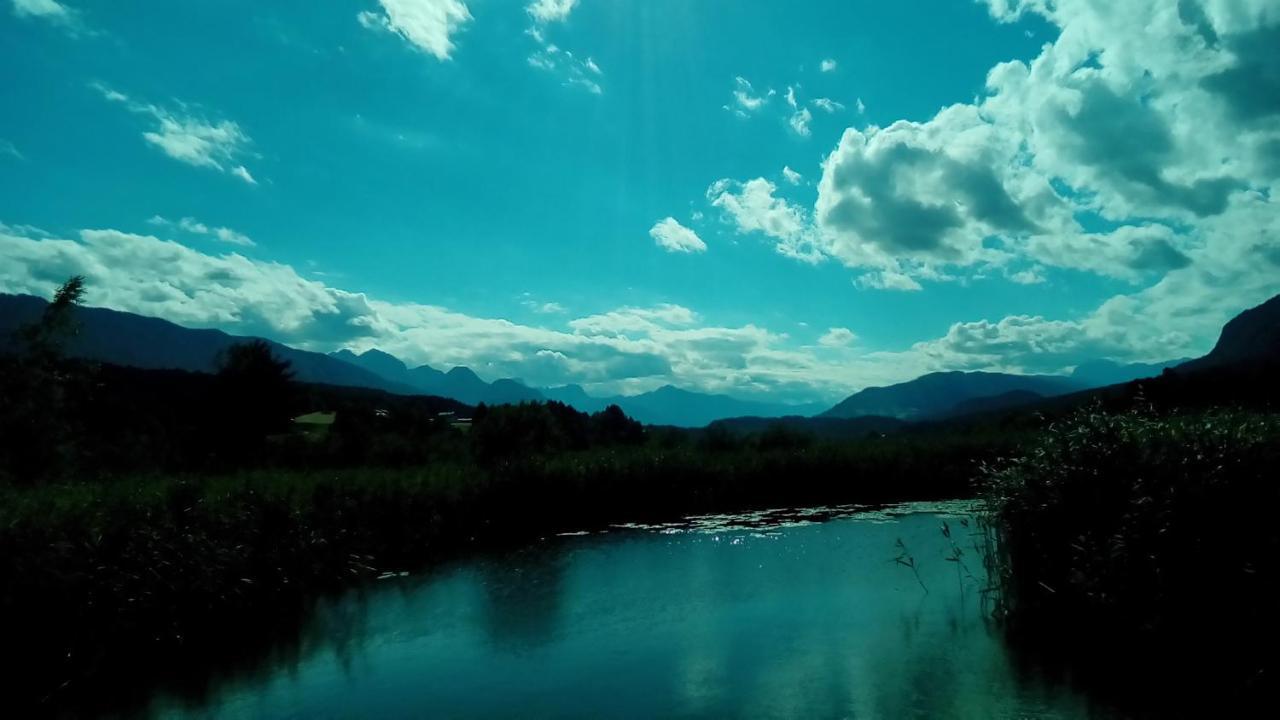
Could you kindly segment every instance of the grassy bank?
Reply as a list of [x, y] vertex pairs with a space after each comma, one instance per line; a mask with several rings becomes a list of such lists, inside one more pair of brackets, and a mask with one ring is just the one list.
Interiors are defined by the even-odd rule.
[[1122, 695], [1164, 695], [1167, 703], [1204, 702], [1219, 708], [1255, 703], [1277, 682], [1274, 640], [1279, 637], [1280, 537], [1275, 516], [1280, 494], [1280, 421], [1275, 416], [1216, 412], [1191, 416], [1159, 416], [1139, 411], [1115, 414], [1084, 410], [1050, 427], [1016, 459], [997, 464], [988, 474], [993, 524], [1000, 536], [996, 567], [1003, 600], [1002, 616], [1015, 641]]

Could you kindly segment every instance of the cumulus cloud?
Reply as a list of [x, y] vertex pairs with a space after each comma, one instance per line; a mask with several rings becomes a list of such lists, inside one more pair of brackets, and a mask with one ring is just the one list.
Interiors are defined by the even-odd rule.
[[825, 256], [804, 210], [783, 198], [776, 197], [777, 186], [764, 178], [757, 178], [743, 183], [725, 179], [712, 184], [707, 191], [707, 197], [713, 206], [722, 210], [739, 233], [761, 233], [775, 241], [775, 247], [780, 254], [807, 262], [817, 262]]
[[837, 69], [837, 61], [833, 59], [823, 59], [820, 64], [820, 71], [824, 73], [832, 72]]
[[690, 253], [698, 253], [705, 252], [707, 247], [704, 241], [692, 230], [682, 225], [672, 217], [668, 217], [656, 223], [648, 232], [657, 245], [669, 252]]
[[209, 120], [194, 113], [184, 104], [180, 103], [177, 111], [153, 104], [137, 102], [125, 94], [104, 85], [95, 83], [93, 87], [109, 102], [121, 104], [131, 112], [149, 118], [154, 125], [142, 133], [143, 138], [171, 158], [193, 166], [213, 169], [230, 174], [250, 184], [257, 184], [255, 179], [239, 161], [250, 154], [251, 139], [235, 122], [228, 120]]
[[440, 60], [449, 60], [456, 47], [452, 37], [473, 19], [468, 8], [463, 0], [378, 0], [382, 12], [366, 11], [358, 12], [357, 21], [367, 29], [388, 31], [398, 35], [418, 49], [431, 55]]
[[798, 185], [802, 180], [801, 174], [795, 171], [788, 166], [784, 166], [782, 173], [785, 180], [792, 185]]
[[984, 257], [984, 239], [992, 235], [1026, 236], [1058, 227], [1070, 219], [1069, 210], [1054, 193], [1048, 181], [1031, 177], [1021, 168], [1001, 161], [1017, 152], [1017, 140], [1001, 132], [972, 106], [958, 105], [945, 110], [927, 124], [900, 121], [887, 128], [847, 129], [835, 151], [826, 160], [817, 203], [817, 220], [849, 258], [863, 256], [870, 251], [912, 261], [971, 264]]
[[840, 327], [831, 328], [819, 338], [818, 342], [821, 346], [833, 348], [840, 348], [847, 347], [853, 344], [857, 338], [856, 334], [847, 328]]
[[[1253, 214], [1272, 212], [1271, 189], [1280, 173], [1280, 100], [1280, 63], [1273, 49], [1280, 40], [1280, 21], [1264, 0], [1183, 0], [1177, 4], [1152, 0], [1102, 4], [1081, 0], [985, 0], [995, 18], [1005, 21], [1036, 12], [1062, 30], [1032, 61], [997, 64], [987, 76], [987, 93], [974, 102], [947, 107], [926, 121], [847, 129], [825, 161], [809, 234], [817, 251], [865, 273], [856, 280], [858, 287], [916, 289], [921, 282], [997, 272], [1018, 283], [1041, 282], [1045, 266], [1069, 268], [1140, 283], [1191, 270], [1214, 219], [1236, 215], [1247, 205]], [[1085, 230], [1081, 217], [1096, 216], [1107, 230]], [[795, 117], [795, 131], [809, 130], [808, 118]], [[866, 111], [860, 98], [855, 105], [859, 115]], [[1022, 270], [1003, 269], [1016, 261]]]

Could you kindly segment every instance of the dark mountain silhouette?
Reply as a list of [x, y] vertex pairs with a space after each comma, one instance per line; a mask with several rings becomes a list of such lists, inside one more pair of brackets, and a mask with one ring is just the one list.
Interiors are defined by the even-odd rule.
[[394, 356], [376, 349], [372, 349], [360, 354], [345, 349], [329, 354], [334, 358], [373, 372], [386, 379], [409, 386], [421, 393], [449, 398], [471, 405], [482, 403], [493, 405], [538, 402], [545, 399], [541, 393], [513, 379], [499, 379], [491, 384], [484, 381], [467, 367], [456, 367], [445, 373], [426, 365], [411, 368]]
[[726, 395], [701, 393], [681, 389], [668, 385], [649, 392], [631, 396], [591, 397], [577, 384], [543, 390], [547, 397], [564, 403], [584, 412], [596, 412], [611, 404], [617, 405], [629, 416], [646, 424], [685, 427], [702, 427], [721, 419], [748, 416], [771, 418], [811, 415], [823, 409], [820, 404], [793, 405], [745, 400]]
[[[232, 345], [250, 339], [216, 330], [186, 328], [164, 320], [104, 308], [82, 307], [75, 314], [79, 331], [68, 347], [69, 355], [99, 362], [146, 369], [168, 369], [210, 373], [215, 371], [218, 356]], [[308, 352], [266, 340], [275, 354], [291, 363], [297, 380], [301, 382], [377, 389], [402, 394], [414, 394], [411, 387], [320, 353]], [[14, 331], [39, 317], [47, 303], [45, 299], [24, 295], [0, 295], [0, 350], [12, 348]]]
[[1029, 390], [1014, 390], [1009, 392], [991, 396], [986, 396], [963, 401], [944, 412], [937, 414], [938, 418], [959, 417], [980, 413], [1021, 407], [1044, 399], [1045, 395]]
[[1082, 363], [1075, 368], [1069, 377], [1087, 387], [1101, 387], [1159, 375], [1165, 369], [1177, 366], [1188, 361], [1188, 357], [1159, 363], [1141, 363], [1123, 364], [1108, 360], [1095, 360]]
[[1263, 303], [1241, 313], [1225, 325], [1216, 344], [1208, 355], [1179, 365], [1178, 370], [1185, 372], [1196, 371], [1235, 365], [1280, 364], [1280, 294]]
[[856, 393], [820, 415], [821, 417], [848, 418], [867, 416], [893, 417], [906, 420], [922, 420], [949, 415], [957, 405], [978, 399], [998, 396], [1017, 391], [1026, 391], [1042, 396], [1060, 395], [1082, 389], [1083, 385], [1067, 377], [1053, 376], [1018, 375], [986, 372], [957, 372], [931, 373], [907, 382], [889, 386], [868, 388]]

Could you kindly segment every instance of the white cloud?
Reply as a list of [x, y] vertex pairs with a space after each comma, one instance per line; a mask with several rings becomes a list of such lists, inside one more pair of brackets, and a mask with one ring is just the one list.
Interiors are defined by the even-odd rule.
[[159, 215], [155, 215], [147, 220], [148, 224], [164, 228], [176, 228], [192, 234], [210, 236], [224, 243], [245, 247], [252, 247], [257, 244], [246, 235], [226, 227], [211, 227], [190, 217], [184, 217], [175, 222]]
[[856, 99], [855, 107], [857, 111], [860, 115], [865, 113], [866, 107], [862, 99], [860, 97]]
[[817, 108], [831, 114], [844, 110], [844, 105], [836, 101], [824, 97], [820, 97], [812, 101], [812, 105]]
[[[858, 383], [904, 379], [915, 369], [908, 360], [891, 365], [847, 357], [836, 363], [820, 360], [811, 350], [790, 348], [788, 337], [751, 324], [738, 327], [709, 325], [690, 308], [672, 304], [622, 308], [569, 320], [559, 329], [522, 325], [501, 318], [477, 317], [438, 306], [387, 302], [306, 278], [287, 265], [250, 259], [236, 253], [208, 254], [160, 237], [109, 230], [85, 230], [69, 240], [0, 225], [0, 291], [48, 296], [69, 274], [84, 274], [88, 280], [88, 304], [161, 317], [192, 327], [214, 327], [238, 334], [262, 335], [313, 351], [380, 348], [410, 362], [443, 368], [466, 365], [487, 378], [518, 377], [538, 386], [577, 382], [599, 393], [640, 392], [670, 383], [697, 390], [788, 400], [837, 399]], [[161, 224], [157, 232], [177, 229]]]
[[776, 93], [772, 88], [762, 94], [757, 92], [751, 83], [743, 77], [739, 76], [735, 78], [732, 103], [724, 106], [726, 110], [733, 112], [741, 117], [745, 117], [749, 114], [756, 112], [763, 108]]
[[398, 35], [416, 47], [440, 60], [449, 60], [456, 47], [452, 37], [473, 19], [468, 8], [463, 0], [378, 0], [383, 12], [363, 11], [356, 16], [358, 21], [364, 28], [390, 31]]
[[854, 279], [854, 285], [861, 289], [874, 289], [912, 292], [922, 290], [922, 286], [914, 279], [898, 270], [886, 269], [867, 273]]
[[819, 262], [824, 256], [817, 238], [803, 209], [775, 195], [778, 187], [763, 177], [741, 183], [725, 179], [712, 184], [707, 191], [707, 197], [713, 206], [722, 210], [734, 224], [736, 230], [741, 233], [759, 232], [775, 240], [775, 248], [782, 255], [806, 262]]
[[808, 108], [802, 108], [791, 116], [789, 123], [793, 131], [803, 137], [808, 137], [811, 133], [809, 125], [812, 120], [812, 114]]
[[531, 299], [521, 302], [526, 308], [538, 314], [555, 315], [563, 314], [567, 312], [566, 308], [561, 304], [554, 302], [540, 302]]
[[252, 185], [256, 185], [257, 181], [242, 164], [231, 169], [230, 173], [235, 176]]
[[66, 6], [61, 4], [55, 0], [12, 0], [13, 10], [18, 17], [37, 17], [58, 20], [66, 20], [71, 18], [73, 12]]
[[788, 166], [784, 166], [782, 173], [785, 180], [792, 185], [797, 185], [801, 183], [802, 178], [801, 174], [795, 171]]
[[819, 338], [818, 344], [825, 347], [836, 348], [841, 348], [851, 346], [857, 339], [857, 335], [847, 328], [839, 327], [830, 328], [830, 329]]
[[1072, 226], [1070, 209], [1052, 189], [1048, 180], [1011, 161], [1018, 154], [1019, 140], [993, 125], [973, 106], [959, 105], [947, 108], [926, 124], [900, 121], [887, 128], [847, 129], [835, 151], [826, 160], [816, 208], [818, 222], [847, 259], [878, 255], [917, 263], [969, 265], [993, 259], [984, 242], [991, 235], [1019, 237], [1060, 232]]
[[535, 0], [526, 6], [526, 10], [538, 23], [548, 23], [566, 20], [579, 0]]
[[838, 66], [836, 60], [832, 59], [823, 59], [820, 64], [820, 71], [824, 73], [834, 72]]
[[580, 87], [595, 95], [601, 95], [604, 91], [599, 81], [605, 74], [592, 57], [581, 58], [551, 42], [547, 37], [547, 24], [565, 21], [576, 5], [578, 0], [535, 0], [525, 7], [534, 24], [525, 31], [539, 47], [526, 60], [531, 67], [561, 76], [564, 85]]
[[670, 252], [693, 253], [706, 252], [707, 246], [694, 231], [682, 225], [672, 217], [668, 217], [656, 223], [648, 232], [658, 246]]
[[795, 89], [796, 91], [796, 86], [788, 86], [787, 90], [785, 94], [785, 99], [789, 106], [793, 108], [793, 109], [798, 107], [797, 99]]
[[96, 83], [92, 85], [108, 101], [124, 105], [131, 112], [149, 117], [154, 123], [151, 129], [141, 133], [144, 139], [175, 160], [198, 167], [210, 168], [231, 174], [250, 184], [257, 184], [245, 166], [234, 163], [248, 154], [251, 140], [236, 122], [225, 120], [212, 121], [190, 113], [186, 105], [179, 103], [183, 112], [176, 112], [156, 105], [136, 102], [124, 94], [106, 86]]
[[542, 35], [536, 29], [528, 33], [540, 43], [540, 47], [528, 57], [527, 62], [532, 67], [562, 76], [564, 85], [580, 87], [595, 95], [603, 94], [603, 88], [597, 80], [604, 74], [592, 58], [580, 59], [572, 53], [542, 39]]
[[[214, 327], [238, 334], [263, 335], [314, 351], [380, 348], [415, 364], [471, 367], [487, 378], [520, 377], [538, 386], [578, 382], [599, 393], [639, 392], [670, 383], [697, 390], [788, 400], [836, 399], [862, 387], [898, 382], [938, 369], [998, 369], [1021, 372], [1052, 372], [1068, 369], [1084, 359], [1159, 360], [1202, 353], [1211, 345], [1223, 321], [1280, 290], [1280, 248], [1268, 244], [1267, 207], [1254, 207], [1252, 225], [1214, 228], [1212, 244], [1197, 250], [1192, 264], [1133, 294], [1117, 296], [1077, 321], [1030, 316], [956, 323], [944, 336], [897, 351], [847, 349], [832, 357], [829, 344], [844, 336], [840, 332], [815, 348], [795, 347], [787, 335], [753, 325], [734, 327], [709, 325], [695, 310], [675, 304], [620, 308], [570, 320], [559, 329], [522, 325], [501, 318], [477, 317], [438, 306], [387, 302], [305, 278], [288, 265], [251, 259], [236, 253], [210, 254], [158, 237], [107, 230], [85, 230], [68, 240], [31, 228], [0, 226], [0, 291], [48, 296], [69, 274], [84, 274], [89, 280], [89, 304], [162, 317], [191, 327]], [[158, 232], [180, 229], [162, 220]]]
[[1044, 268], [1035, 267], [1015, 272], [1009, 275], [1009, 279], [1016, 284], [1027, 285], [1040, 284], [1046, 281], [1042, 273]]

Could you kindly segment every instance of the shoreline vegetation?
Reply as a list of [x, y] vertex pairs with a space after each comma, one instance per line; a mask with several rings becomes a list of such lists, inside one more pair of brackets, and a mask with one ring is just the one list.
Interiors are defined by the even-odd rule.
[[[640, 426], [614, 406], [590, 416], [558, 403], [466, 408], [450, 401], [296, 383], [265, 344], [245, 343], [225, 353], [214, 375], [96, 365], [60, 355], [60, 339], [71, 333], [83, 284], [73, 278], [24, 335], [24, 352], [0, 357], [0, 434], [0, 608], [13, 701], [34, 713], [72, 715], [134, 708], [156, 684], [198, 689], [232, 659], [296, 646], [305, 608], [318, 597], [478, 549], [510, 546], [562, 531], [760, 508], [982, 497], [995, 552], [986, 559], [998, 595], [994, 617], [1016, 646], [1105, 686], [1108, 671], [1129, 666], [1122, 677], [1181, 682], [1182, 696], [1247, 704], [1274, 684], [1279, 534], [1275, 528], [1280, 431], [1272, 366], [1193, 379], [1174, 374], [1032, 412], [1009, 411], [845, 439], [823, 438], [783, 425], [743, 434], [714, 425], [700, 432]], [[316, 410], [335, 413], [321, 428], [299, 429], [290, 419]]]

